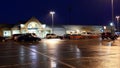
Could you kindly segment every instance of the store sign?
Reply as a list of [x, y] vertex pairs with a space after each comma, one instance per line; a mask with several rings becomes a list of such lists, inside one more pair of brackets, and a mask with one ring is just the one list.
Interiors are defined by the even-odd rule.
[[28, 30], [37, 30], [39, 28], [28, 28]]

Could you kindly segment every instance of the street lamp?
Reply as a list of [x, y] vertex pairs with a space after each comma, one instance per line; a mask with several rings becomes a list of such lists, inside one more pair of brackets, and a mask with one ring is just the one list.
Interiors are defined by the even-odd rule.
[[111, 33], [114, 34], [114, 23], [112, 22], [110, 23]]
[[54, 11], [50, 11], [50, 13], [52, 16], [52, 33], [54, 33], [54, 16], [55, 12]]
[[116, 16], [117, 22], [117, 30], [119, 33], [119, 24], [120, 16]]
[[111, 21], [110, 26], [114, 26], [113, 21], [112, 23]]
[[105, 26], [103, 26], [103, 32], [106, 32], [107, 27]]

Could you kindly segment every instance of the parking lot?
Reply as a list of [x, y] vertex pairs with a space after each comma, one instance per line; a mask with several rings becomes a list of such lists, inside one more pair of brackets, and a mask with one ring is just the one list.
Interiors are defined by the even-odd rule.
[[120, 61], [119, 56], [120, 58], [120, 48], [119, 43], [120, 45], [120, 39], [114, 41], [110, 41], [106, 40], [102, 41], [101, 39], [89, 39], [73, 40], [69, 40], [51, 39], [43, 39], [39, 42], [16, 42], [12, 41], [2, 42], [0, 44], [0, 60], [1, 60], [0, 64], [0, 68], [120, 68], [120, 64], [119, 66]]

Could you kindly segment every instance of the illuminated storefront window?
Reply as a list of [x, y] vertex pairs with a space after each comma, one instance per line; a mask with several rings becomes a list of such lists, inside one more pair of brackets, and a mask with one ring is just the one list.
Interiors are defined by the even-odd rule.
[[13, 30], [12, 34], [20, 34], [20, 30]]
[[36, 22], [30, 22], [27, 27], [28, 29], [28, 33], [35, 33], [39, 38], [40, 36], [40, 32], [39, 28], [40, 28], [38, 23]]
[[4, 37], [8, 37], [11, 36], [11, 31], [3, 31], [3, 33]]
[[28, 24], [28, 28], [38, 28], [38, 24], [36, 22], [32, 22]]

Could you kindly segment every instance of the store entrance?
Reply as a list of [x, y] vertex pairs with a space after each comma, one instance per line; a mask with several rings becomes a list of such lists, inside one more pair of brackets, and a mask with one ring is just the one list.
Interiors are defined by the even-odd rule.
[[41, 37], [41, 34], [39, 30], [37, 29], [28, 29], [28, 33], [34, 33], [38, 36], [36, 37]]

